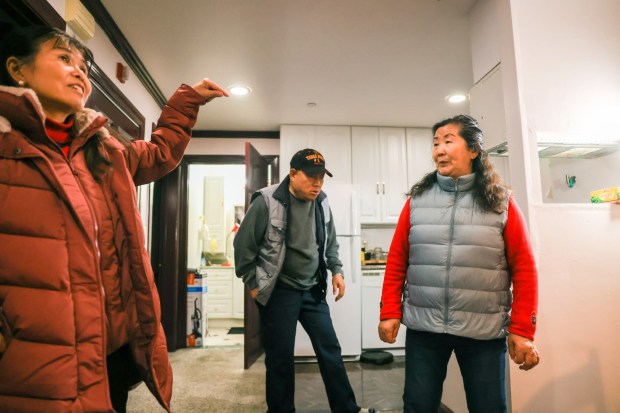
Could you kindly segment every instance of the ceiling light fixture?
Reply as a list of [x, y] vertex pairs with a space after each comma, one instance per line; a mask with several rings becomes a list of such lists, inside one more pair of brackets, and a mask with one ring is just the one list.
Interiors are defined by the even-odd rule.
[[227, 89], [229, 89], [231, 94], [235, 95], [240, 96], [248, 95], [251, 91], [251, 88], [247, 86], [243, 85], [232, 85]]
[[452, 95], [446, 96], [446, 100], [451, 103], [460, 103], [466, 100], [467, 98], [467, 96], [462, 94], [456, 94]]

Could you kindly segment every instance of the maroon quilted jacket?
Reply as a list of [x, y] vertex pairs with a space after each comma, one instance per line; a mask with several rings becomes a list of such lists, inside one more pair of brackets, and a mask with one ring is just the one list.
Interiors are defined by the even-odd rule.
[[[129, 149], [110, 137], [105, 127], [106, 119], [89, 108], [75, 115], [78, 137], [72, 142], [68, 160], [45, 132], [42, 108], [33, 90], [0, 86], [0, 412], [113, 412], [107, 382], [106, 355], [125, 343], [130, 343], [133, 355], [146, 383], [161, 404], [168, 410], [172, 388], [172, 377], [163, 330], [160, 321], [160, 304], [146, 250], [142, 223], [136, 205], [135, 186], [151, 182], [163, 176], [177, 166], [187, 145], [199, 108], [205, 100], [189, 86], [183, 85], [166, 104], [150, 142], [134, 141]], [[96, 134], [106, 135], [105, 146], [114, 168], [98, 183], [86, 168], [83, 145]]]

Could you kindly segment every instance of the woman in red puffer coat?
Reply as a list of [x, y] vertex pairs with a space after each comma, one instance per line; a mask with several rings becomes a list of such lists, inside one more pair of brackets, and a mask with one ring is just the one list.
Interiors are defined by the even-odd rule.
[[79, 42], [61, 31], [45, 27], [15, 28], [0, 38], [0, 409], [4, 412], [124, 412], [130, 386], [143, 379], [163, 408], [170, 410], [172, 376], [164, 334], [160, 321], [160, 305], [147, 253], [140, 215], [136, 207], [136, 186], [151, 182], [163, 176], [177, 166], [187, 145], [201, 104], [228, 94], [207, 78], [193, 86], [182, 85], [166, 104], [150, 142], [138, 141], [124, 144], [109, 135], [103, 115], [83, 107], [92, 89], [87, 73], [93, 54]]

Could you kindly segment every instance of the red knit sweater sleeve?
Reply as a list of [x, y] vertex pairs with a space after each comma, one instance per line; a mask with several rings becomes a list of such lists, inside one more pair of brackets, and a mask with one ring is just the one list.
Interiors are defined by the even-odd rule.
[[408, 239], [410, 230], [410, 199], [408, 199], [401, 212], [389, 250], [382, 292], [381, 301], [380, 319], [402, 319], [402, 295], [405, 282], [409, 258], [409, 243]]
[[504, 232], [507, 261], [513, 289], [513, 302], [509, 332], [533, 340], [536, 329], [538, 298], [538, 275], [524, 217], [513, 198], [509, 198], [508, 217]]

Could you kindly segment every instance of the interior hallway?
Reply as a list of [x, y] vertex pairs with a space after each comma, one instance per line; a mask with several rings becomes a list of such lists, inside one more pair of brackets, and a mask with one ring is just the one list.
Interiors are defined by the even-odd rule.
[[[255, 413], [267, 411], [264, 399], [265, 386], [264, 381], [265, 369], [262, 357], [248, 370], [243, 370], [243, 347], [239, 345], [197, 349], [193, 348], [179, 350], [169, 354], [174, 374], [172, 411], [176, 413], [197, 413], [208, 412]], [[381, 366], [356, 362], [345, 363], [359, 405], [374, 407], [383, 412], [402, 412], [402, 389], [404, 381], [404, 357], [396, 357], [393, 363]], [[329, 409], [317, 363], [297, 363], [296, 384], [296, 408], [299, 413], [328, 413]], [[129, 394], [128, 413], [151, 413], [164, 411], [157, 403], [143, 383]]]

